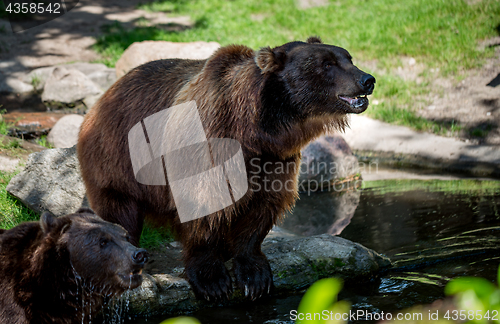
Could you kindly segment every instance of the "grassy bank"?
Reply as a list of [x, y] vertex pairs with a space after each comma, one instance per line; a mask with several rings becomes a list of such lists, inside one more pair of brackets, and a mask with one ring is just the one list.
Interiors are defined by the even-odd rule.
[[202, 41], [216, 41], [223, 45], [234, 43], [245, 44], [255, 49], [268, 45], [274, 46], [293, 40], [304, 40], [311, 35], [319, 35], [327, 43], [339, 45], [349, 50], [354, 58], [354, 63], [378, 77], [374, 97], [380, 104], [371, 106], [367, 114], [378, 119], [440, 134], [452, 133], [460, 129], [460, 125], [432, 122], [416, 116], [416, 97], [425, 104], [425, 94], [429, 93], [428, 83], [417, 84], [411, 81], [405, 81], [392, 73], [402, 62], [403, 58], [414, 57], [417, 63], [426, 66], [423, 73], [429, 80], [436, 75], [427, 73], [430, 69], [439, 69], [439, 75], [447, 76], [459, 74], [465, 70], [477, 67], [494, 52], [492, 48], [481, 49], [478, 42], [498, 34], [500, 11], [500, 3], [496, 0], [469, 1], [461, 0], [410, 0], [401, 2], [396, 0], [331, 0], [327, 6], [302, 10], [297, 7], [296, 0], [235, 0], [231, 1], [219, 0], [173, 0], [169, 1], [156, 1], [142, 5], [141, 9], [166, 12], [170, 15], [189, 15], [194, 23], [193, 27], [185, 30], [165, 30], [155, 27], [141, 27], [126, 31], [118, 22], [107, 26], [95, 47], [103, 56], [106, 64], [113, 66], [126, 48], [135, 41], [150, 40], [165, 40], [179, 42]]
[[26, 207], [21, 203], [14, 197], [6, 192], [6, 188], [9, 182], [16, 173], [0, 171], [0, 228], [5, 229], [9, 229], [17, 225], [22, 222], [28, 221], [39, 220], [39, 215]]

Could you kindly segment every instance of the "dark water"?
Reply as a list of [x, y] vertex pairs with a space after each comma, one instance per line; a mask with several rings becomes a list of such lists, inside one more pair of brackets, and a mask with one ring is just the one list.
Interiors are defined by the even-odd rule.
[[[395, 312], [414, 305], [430, 303], [444, 297], [443, 288], [450, 279], [460, 276], [480, 276], [495, 282], [497, 268], [500, 263], [500, 182], [492, 181], [458, 180], [454, 181], [387, 180], [364, 183], [364, 189], [341, 194], [327, 192], [301, 196], [293, 215], [287, 218], [281, 226], [287, 230], [300, 235], [312, 235], [322, 233], [337, 234], [342, 237], [362, 244], [391, 258], [394, 264], [393, 268], [370, 282], [361, 284], [347, 282], [339, 297], [350, 302], [353, 310], [366, 310], [370, 312]], [[290, 323], [290, 310], [296, 310], [301, 298], [301, 294], [284, 298], [266, 298], [254, 303], [249, 303], [233, 307], [223, 307], [207, 309], [190, 314], [205, 324], [244, 323]], [[152, 318], [146, 321], [138, 319], [127, 324], [158, 323], [164, 318]]]

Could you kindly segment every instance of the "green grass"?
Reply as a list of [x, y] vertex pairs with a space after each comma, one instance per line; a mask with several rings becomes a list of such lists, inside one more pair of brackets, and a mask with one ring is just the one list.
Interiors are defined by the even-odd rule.
[[379, 105], [372, 104], [365, 113], [370, 117], [384, 121], [388, 123], [411, 127], [418, 131], [426, 131], [435, 133], [441, 135], [454, 135], [463, 128], [454, 121], [448, 122], [436, 122], [417, 116], [416, 112], [418, 107], [426, 104], [424, 98], [429, 91], [428, 89], [429, 83], [424, 83], [418, 84], [412, 81], [403, 81], [400, 77], [385, 74], [378, 76], [375, 96], [380, 99]]
[[5, 229], [9, 229], [23, 222], [30, 221], [39, 220], [39, 215], [31, 210], [25, 206], [18, 200], [6, 191], [6, 187], [10, 180], [16, 173], [0, 171], [0, 228]]
[[6, 143], [2, 142], [4, 141], [0, 142], [0, 149], [4, 149], [9, 150], [21, 148], [21, 141], [17, 139], [12, 139], [14, 140], [7, 141]]
[[[0, 134], [3, 135], [8, 135], [8, 132], [10, 125], [5, 122], [2, 115], [6, 113], [6, 111], [5, 109], [1, 109], [0, 112]], [[0, 104], [0, 108], [2, 107]]]
[[395, 192], [400, 193], [417, 190], [422, 190], [432, 192], [444, 192], [452, 194], [474, 194], [478, 195], [495, 194], [500, 194], [500, 181], [478, 180], [472, 180], [468, 179], [462, 180], [419, 180], [397, 179], [387, 180], [363, 181], [363, 189], [377, 189], [377, 192], [381, 194], [391, 193]]
[[169, 228], [160, 227], [156, 227], [151, 224], [146, 223], [143, 229], [140, 241], [140, 246], [144, 248], [149, 250], [153, 250], [164, 247], [167, 244], [173, 241], [173, 234]]
[[49, 149], [54, 148], [47, 140], [47, 135], [42, 135], [40, 138], [36, 139], [36, 144], [40, 145], [41, 146], [45, 147]]
[[[103, 27], [104, 35], [97, 40], [95, 49], [103, 55], [103, 63], [113, 66], [126, 48], [134, 42], [146, 40], [164, 40], [177, 42], [202, 41], [217, 41], [223, 46], [233, 43], [244, 44], [255, 49], [266, 45], [275, 46], [294, 40], [304, 40], [311, 35], [320, 35], [324, 42], [341, 46], [349, 50], [360, 67], [376, 76], [377, 80], [374, 97], [382, 103], [370, 107], [366, 114], [381, 120], [443, 135], [452, 135], [461, 130], [461, 126], [452, 121], [448, 123], [434, 122], [418, 117], [416, 113], [419, 108], [415, 103], [416, 98], [424, 98], [430, 91], [429, 82], [418, 85], [414, 82], [404, 80], [390, 73], [400, 64], [403, 57], [414, 57], [418, 63], [425, 66], [422, 76], [428, 81], [433, 77], [427, 72], [431, 68], [438, 68], [443, 76], [463, 77], [463, 71], [480, 66], [486, 58], [493, 54], [493, 48], [481, 49], [478, 45], [479, 41], [497, 35], [497, 27], [500, 22], [500, 0], [483, 0], [469, 6], [465, 0], [409, 0], [405, 1], [391, 0], [331, 0], [328, 6], [302, 10], [297, 8], [295, 0], [235, 0], [231, 1], [221, 0], [163, 0], [141, 5], [141, 9], [167, 12], [171, 15], [189, 15], [194, 23], [193, 28], [180, 31], [168, 31], [153, 27], [140, 27], [127, 31], [117, 22]], [[362, 62], [376, 62], [376, 71], [364, 68]]]
[[189, 15], [195, 23], [194, 28], [181, 31], [167, 31], [152, 27], [126, 31], [115, 25], [108, 29], [106, 35], [100, 38], [95, 48], [108, 55], [110, 65], [117, 60], [125, 48], [133, 42], [146, 39], [177, 41], [216, 41], [224, 45], [235, 43], [245, 44], [253, 48], [278, 45], [293, 40], [304, 40], [311, 35], [320, 35], [326, 43], [334, 44], [347, 48], [357, 60], [377, 60], [387, 67], [392, 67], [399, 56], [412, 56], [432, 67], [437, 66], [447, 73], [478, 66], [484, 57], [491, 54], [493, 50], [481, 51], [475, 41], [496, 35], [495, 27], [500, 23], [500, 3], [495, 0], [484, 0], [474, 5], [468, 5], [464, 0], [410, 0], [406, 1], [388, 0], [345, 0], [331, 1], [328, 6], [301, 10], [297, 8], [295, 0], [267, 0], [259, 1], [235, 0], [231, 1], [221, 0], [175, 0], [173, 1], [156, 1], [139, 7], [143, 9], [155, 11], [166, 11], [176, 15]]

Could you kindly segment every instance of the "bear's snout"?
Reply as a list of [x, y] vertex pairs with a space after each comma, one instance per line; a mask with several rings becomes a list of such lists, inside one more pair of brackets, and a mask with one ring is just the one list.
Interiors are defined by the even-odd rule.
[[139, 249], [141, 250], [136, 250], [132, 255], [132, 260], [138, 265], [142, 266], [146, 264], [148, 260], [149, 256], [149, 253], [144, 249]]
[[372, 75], [368, 74], [364, 74], [359, 81], [359, 84], [364, 91], [367, 92], [364, 94], [368, 95], [372, 94], [376, 80]]

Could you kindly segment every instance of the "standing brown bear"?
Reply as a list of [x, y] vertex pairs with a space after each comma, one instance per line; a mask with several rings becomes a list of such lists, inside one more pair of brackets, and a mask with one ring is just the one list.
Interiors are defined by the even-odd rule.
[[[368, 106], [367, 96], [373, 92], [375, 79], [353, 65], [350, 54], [344, 48], [323, 44], [318, 37], [311, 37], [305, 42], [291, 42], [275, 48], [263, 48], [256, 52], [246, 46], [232, 45], [221, 48], [206, 60], [169, 59], [150, 62], [135, 68], [115, 83], [89, 112], [81, 128], [77, 150], [90, 205], [106, 220], [120, 224], [131, 233], [133, 244], [138, 244], [145, 216], [157, 222], [171, 222], [183, 246], [185, 273], [196, 295], [207, 300], [219, 300], [230, 296], [232, 283], [224, 262], [232, 258], [238, 287], [250, 298], [255, 299], [268, 292], [272, 286], [272, 273], [267, 259], [261, 251], [261, 242], [287, 209], [292, 208], [297, 197], [297, 180], [302, 148], [313, 139], [330, 130], [341, 130], [347, 125], [346, 114], [363, 112]], [[229, 138], [237, 140], [241, 145], [249, 180], [247, 193], [232, 206], [208, 216], [184, 223], [180, 222], [169, 186], [149, 186], [138, 183], [134, 176], [127, 136], [133, 126], [149, 116], [170, 107], [193, 100], [195, 100], [207, 138]]]
[[57, 218], [48, 213], [43, 214], [39, 222], [27, 222], [8, 230], [0, 230], [0, 324], [52, 324], [91, 323], [92, 317], [102, 308], [105, 298], [122, 293], [126, 290], [138, 287], [142, 281], [141, 273], [148, 256], [146, 251], [137, 248], [128, 242], [128, 234], [121, 226], [104, 221], [88, 209], [83, 208], [73, 214]]

